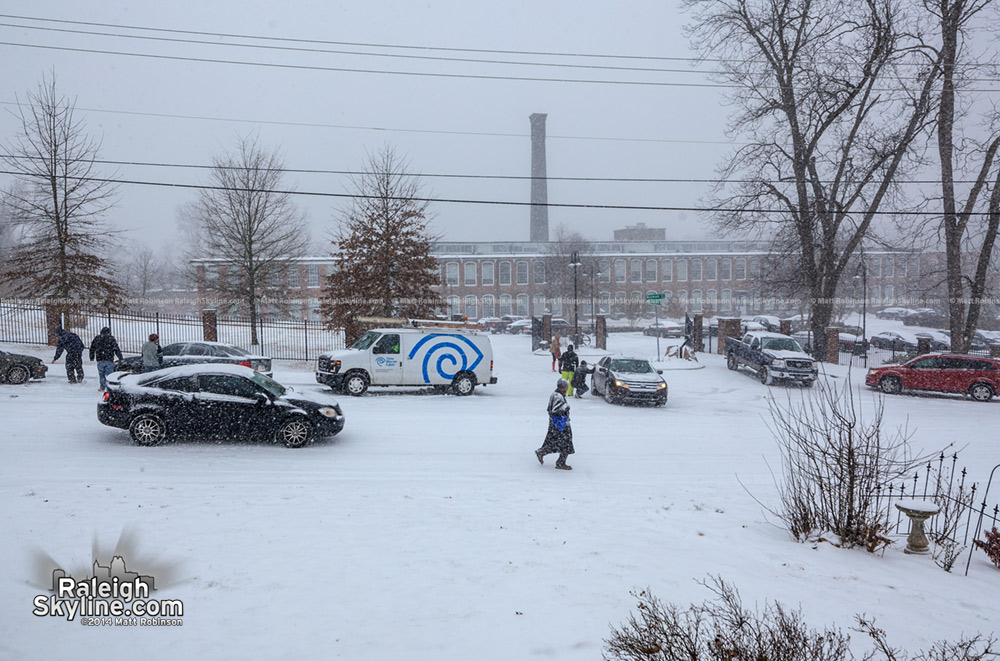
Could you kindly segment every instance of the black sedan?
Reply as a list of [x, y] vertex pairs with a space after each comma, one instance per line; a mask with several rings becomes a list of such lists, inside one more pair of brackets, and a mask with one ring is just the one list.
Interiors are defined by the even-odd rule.
[[48, 368], [41, 359], [31, 356], [7, 352], [0, 349], [0, 383], [23, 384], [34, 378], [44, 378]]
[[661, 407], [667, 403], [668, 387], [661, 375], [663, 371], [654, 369], [647, 359], [639, 358], [622, 358], [606, 356], [597, 363], [592, 379], [592, 388], [594, 396], [603, 396], [606, 401], [613, 403], [627, 401], [649, 402]]
[[337, 401], [327, 394], [295, 391], [258, 372], [242, 366], [220, 364], [216, 365], [190, 365], [163, 369], [143, 374], [114, 373], [108, 379], [108, 388], [97, 408], [98, 420], [105, 425], [128, 430], [137, 445], [152, 446], [177, 436], [204, 436], [233, 440], [251, 438], [276, 441], [292, 448], [302, 447], [312, 438], [335, 435], [343, 429], [344, 417]]
[[[252, 354], [237, 346], [214, 342], [199, 341], [195, 342], [178, 342], [164, 346], [162, 350], [163, 356], [162, 368], [200, 363], [216, 363], [242, 365], [267, 375], [272, 373], [271, 359], [266, 356]], [[142, 371], [142, 356], [132, 356], [119, 361], [116, 366], [116, 371], [137, 373]]]

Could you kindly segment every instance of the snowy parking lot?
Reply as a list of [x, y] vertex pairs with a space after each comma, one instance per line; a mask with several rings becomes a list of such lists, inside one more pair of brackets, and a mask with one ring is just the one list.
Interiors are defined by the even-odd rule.
[[[347, 421], [343, 433], [294, 451], [277, 445], [182, 440], [151, 448], [133, 446], [127, 432], [97, 423], [97, 369], [89, 362], [84, 385], [68, 385], [61, 364], [50, 366], [48, 378], [22, 386], [0, 386], [0, 554], [7, 568], [0, 594], [0, 659], [78, 658], [82, 650], [99, 650], [103, 658], [193, 658], [496, 659], [598, 659], [611, 627], [625, 621], [636, 602], [629, 592], [649, 588], [662, 600], [684, 605], [712, 596], [699, 582], [716, 575], [733, 584], [750, 605], [772, 599], [801, 610], [808, 624], [849, 628], [860, 611], [874, 617], [895, 645], [915, 650], [940, 639], [1000, 631], [1000, 616], [995, 601], [1000, 572], [977, 550], [968, 576], [941, 570], [930, 557], [903, 555], [901, 538], [880, 556], [823, 543], [797, 544], [759, 502], [776, 507], [781, 455], [768, 429], [768, 398], [814, 398], [816, 390], [759, 384], [751, 372], [728, 372], [720, 355], [701, 355], [697, 364], [671, 358], [658, 362], [670, 389], [664, 408], [613, 405], [588, 396], [570, 401], [576, 451], [572, 471], [553, 471], [552, 456], [540, 467], [532, 454], [546, 432], [546, 401], [556, 382], [548, 354], [531, 354], [529, 337], [492, 335], [498, 383], [467, 397], [375, 388], [361, 398], [338, 396]], [[160, 574], [155, 595], [183, 601], [182, 627], [91, 627], [65, 618], [32, 616], [32, 600], [49, 589], [44, 553], [64, 568], [89, 568], [95, 544], [107, 561], [124, 530], [129, 536], [129, 568]], [[984, 482], [1000, 459], [996, 432], [1000, 401], [981, 404], [962, 397], [905, 395], [885, 398], [885, 425], [908, 428], [914, 455], [934, 452], [953, 443], [970, 481]], [[656, 358], [656, 338], [623, 332], [610, 337], [610, 351]], [[309, 364], [274, 363], [275, 379], [301, 389], [318, 389]], [[858, 369], [850, 376], [858, 401], [870, 410], [876, 398]], [[822, 381], [840, 386], [849, 376], [847, 367], [828, 365]], [[12, 349], [51, 359], [49, 348], [20, 345]], [[590, 362], [604, 353], [585, 348], [580, 354]], [[867, 650], [866, 642], [856, 635], [856, 650]]]

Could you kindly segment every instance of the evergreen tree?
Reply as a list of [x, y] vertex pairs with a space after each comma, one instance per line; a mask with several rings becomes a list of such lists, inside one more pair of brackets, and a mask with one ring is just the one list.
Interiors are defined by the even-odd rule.
[[437, 261], [429, 254], [435, 239], [428, 231], [428, 202], [420, 197], [420, 180], [405, 173], [406, 165], [388, 145], [377, 153], [369, 155], [366, 170], [352, 179], [352, 202], [341, 211], [340, 226], [334, 242], [339, 267], [329, 276], [320, 311], [329, 327], [344, 328], [347, 340], [351, 342], [364, 332], [365, 325], [358, 317], [374, 316], [408, 318], [426, 318], [442, 303], [431, 287], [441, 283]]

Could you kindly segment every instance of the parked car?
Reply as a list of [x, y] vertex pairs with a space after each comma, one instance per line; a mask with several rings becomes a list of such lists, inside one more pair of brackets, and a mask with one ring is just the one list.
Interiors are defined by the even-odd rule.
[[[574, 325], [566, 319], [560, 318], [551, 318], [551, 330], [553, 336], [557, 334], [564, 337], [572, 333], [574, 329]], [[581, 332], [583, 332], [583, 326], [581, 323]], [[530, 324], [529, 326], [529, 333], [530, 331]]]
[[889, 307], [876, 312], [876, 317], [880, 319], [897, 320], [901, 320], [903, 316], [913, 313], [914, 311], [908, 308], [898, 307]]
[[[762, 332], [767, 330], [765, 326], [759, 322], [750, 320], [741, 320], [741, 330], [742, 334], [746, 334], [748, 332]], [[718, 337], [718, 319], [714, 319], [709, 323], [708, 332], [711, 337]]]
[[762, 325], [765, 330], [772, 332], [780, 332], [780, 320], [777, 316], [769, 315], [757, 315], [752, 318], [753, 321]]
[[928, 308], [922, 308], [913, 311], [909, 314], [902, 317], [903, 325], [908, 326], [942, 327], [949, 325], [949, 318], [947, 314]]
[[48, 367], [41, 358], [0, 350], [0, 383], [23, 384], [34, 378], [38, 379], [45, 378]]
[[531, 334], [532, 326], [532, 319], [521, 319], [512, 322], [506, 326], [504, 332], [511, 334]]
[[811, 387], [817, 378], [818, 370], [812, 357], [805, 353], [797, 341], [789, 336], [766, 332], [749, 332], [742, 338], [726, 337], [725, 348], [728, 369], [735, 371], [744, 365], [756, 372], [761, 383], [768, 385], [780, 380], [797, 382], [807, 387]]
[[[163, 368], [198, 363], [215, 363], [239, 365], [250, 368], [269, 376], [272, 374], [271, 357], [253, 354], [237, 346], [215, 342], [199, 341], [173, 343], [163, 347]], [[117, 362], [116, 371], [129, 372], [133, 373], [142, 371], [142, 356], [131, 356]]]
[[232, 439], [253, 438], [283, 443], [287, 447], [302, 447], [312, 438], [336, 435], [344, 428], [344, 416], [336, 399], [324, 393], [299, 392], [247, 367], [227, 364], [194, 364], [163, 369], [143, 374], [114, 373], [108, 377], [108, 387], [97, 409], [98, 420], [105, 425], [128, 430], [135, 444], [147, 446], [156, 445], [173, 438], [187, 435]]
[[660, 320], [648, 326], [643, 331], [643, 335], [648, 336], [671, 337], [675, 338], [684, 337], [684, 322], [668, 319], [666, 320]]
[[605, 400], [611, 403], [634, 401], [653, 403], [658, 406], [665, 406], [668, 396], [668, 387], [661, 375], [663, 371], [654, 369], [648, 360], [642, 358], [605, 356], [596, 365], [592, 379], [592, 391], [594, 396], [603, 396]]
[[485, 317], [478, 320], [478, 323], [484, 331], [487, 331], [494, 334], [500, 332], [505, 323], [498, 317]]
[[916, 336], [905, 336], [895, 331], [883, 331], [872, 336], [870, 340], [871, 346], [880, 349], [889, 349], [895, 352], [909, 352], [917, 350]]
[[977, 401], [987, 402], [995, 396], [1000, 388], [1000, 361], [990, 358], [957, 354], [925, 354], [900, 365], [888, 365], [869, 369], [865, 381], [868, 386], [879, 389], [888, 394], [897, 394], [905, 390], [935, 391], [967, 394]]

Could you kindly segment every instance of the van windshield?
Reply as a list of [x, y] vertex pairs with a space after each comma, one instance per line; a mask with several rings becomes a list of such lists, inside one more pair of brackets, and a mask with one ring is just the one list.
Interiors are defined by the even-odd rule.
[[356, 341], [350, 348], [353, 349], [366, 350], [371, 346], [380, 335], [380, 333], [373, 331], [369, 331]]

